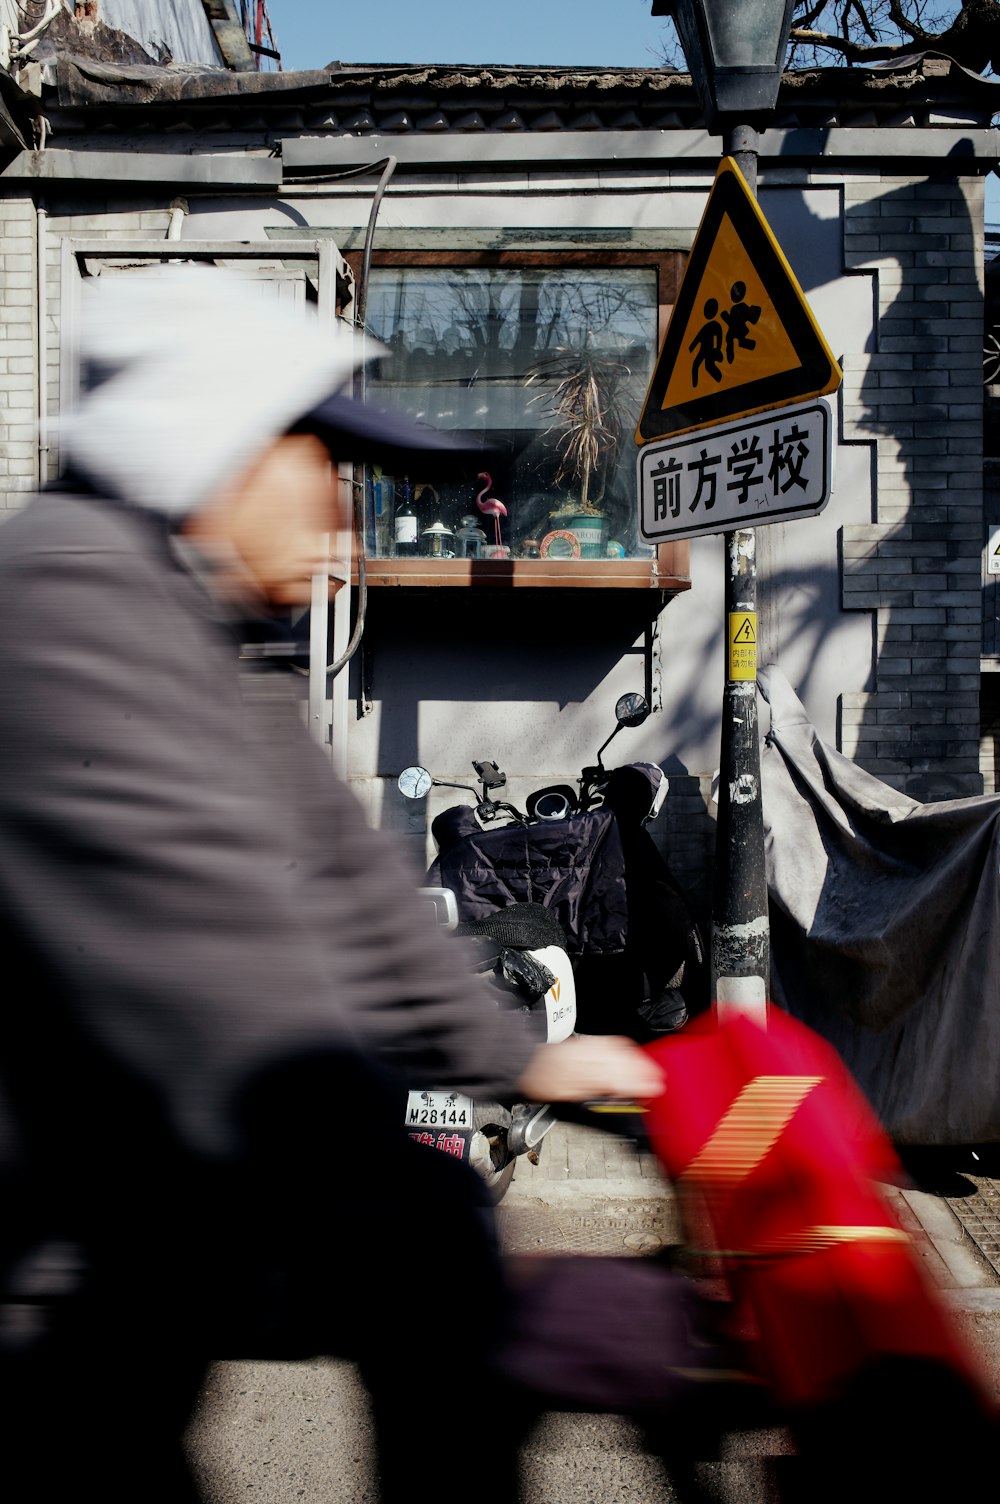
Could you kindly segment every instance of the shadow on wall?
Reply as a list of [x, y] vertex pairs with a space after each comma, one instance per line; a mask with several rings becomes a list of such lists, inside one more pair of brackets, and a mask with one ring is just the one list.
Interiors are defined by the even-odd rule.
[[[838, 603], [841, 595], [840, 563], [835, 555], [826, 562], [787, 563], [769, 570], [766, 579], [758, 575], [758, 594], [780, 599], [782, 629], [778, 659], [788, 659], [794, 649], [796, 690], [808, 702], [814, 687], [819, 695], [828, 681], [821, 659], [830, 650], [831, 616], [829, 602]], [[714, 743], [718, 763], [719, 724], [723, 692], [722, 669], [718, 670], [718, 695], [705, 695], [704, 675], [718, 668], [712, 656], [712, 640], [702, 643], [700, 671], [685, 674], [685, 688], [672, 696], [669, 740], [684, 745]], [[667, 753], [662, 764], [668, 773], [690, 771], [679, 759]], [[726, 626], [721, 596], [717, 612], [717, 635], [721, 637]], [[760, 539], [772, 529], [760, 526], [755, 530], [760, 551]], [[672, 672], [669, 657], [664, 655], [664, 677]], [[777, 558], [789, 550], [774, 550]], [[669, 631], [669, 609], [664, 629]], [[720, 580], [722, 572], [721, 557], [718, 561]]]
[[[557, 712], [586, 702], [624, 659], [636, 660], [629, 689], [645, 689], [642, 653], [634, 646], [649, 619], [648, 591], [617, 591], [570, 590], [501, 592], [445, 589], [421, 592], [383, 591], [370, 593], [364, 664], [353, 667], [352, 692], [357, 696], [364, 673], [366, 691], [383, 704], [376, 772], [386, 777], [421, 755], [428, 728], [419, 724], [421, 704], [453, 702], [457, 709], [510, 701], [524, 702], [526, 713], [547, 705]], [[496, 750], [515, 764], [518, 745], [531, 738], [526, 724], [505, 727], [508, 746]], [[581, 758], [591, 758], [585, 725], [579, 725], [573, 738]], [[601, 742], [614, 724], [611, 708], [597, 728]], [[476, 753], [455, 749], [460, 766]]]
[[[869, 548], [845, 568], [845, 605], [851, 605], [851, 575], [865, 597], [876, 591], [880, 609], [874, 692], [862, 706], [852, 756], [862, 767], [922, 802], [963, 797], [982, 792], [979, 759], [979, 682], [982, 609], [980, 563], [982, 519], [982, 303], [977, 244], [961, 183], [943, 177], [897, 188], [856, 209], [844, 228], [847, 236], [882, 229], [884, 252], [896, 257], [899, 291], [878, 313], [876, 349], [860, 388], [859, 430], [880, 442], [878, 510]], [[894, 217], [899, 225], [895, 236], [886, 230]]]
[[[875, 442], [872, 526], [845, 525], [840, 611], [870, 613], [873, 633], [872, 685], [842, 696], [842, 746], [846, 754], [889, 784], [923, 801], [966, 796], [981, 792], [979, 761], [979, 678], [982, 445], [982, 306], [980, 254], [963, 187], [951, 163], [942, 163], [942, 173], [845, 202], [840, 276], [874, 276], [874, 338], [857, 388], [848, 368], [842, 398], [852, 430], [847, 447]], [[789, 583], [769, 572], [768, 527], [758, 549], [762, 615]], [[775, 653], [761, 655], [787, 661], [791, 633], [782, 622]], [[950, 156], [973, 167], [972, 142], [958, 141]], [[808, 703], [809, 679], [795, 666], [795, 690]], [[795, 136], [787, 136], [786, 151], [795, 152]]]

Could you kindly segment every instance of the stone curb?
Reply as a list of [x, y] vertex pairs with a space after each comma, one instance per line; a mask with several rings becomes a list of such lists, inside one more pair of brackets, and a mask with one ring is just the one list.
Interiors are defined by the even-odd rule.
[[961, 1222], [946, 1201], [917, 1189], [901, 1188], [902, 1196], [941, 1258], [959, 1288], [957, 1292], [949, 1292], [952, 1298], [962, 1291], [982, 1288], [1000, 1295], [1000, 1286], [989, 1270]]

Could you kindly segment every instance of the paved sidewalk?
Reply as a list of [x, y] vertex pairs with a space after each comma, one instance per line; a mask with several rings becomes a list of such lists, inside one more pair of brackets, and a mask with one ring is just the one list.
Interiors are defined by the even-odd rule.
[[[903, 1159], [910, 1185], [882, 1187], [901, 1225], [908, 1231], [929, 1277], [956, 1311], [1000, 1314], [1000, 1146], [994, 1149], [910, 1152]], [[546, 1137], [537, 1167], [522, 1161], [500, 1213], [531, 1198], [541, 1202], [575, 1201], [581, 1193], [634, 1207], [630, 1214], [643, 1222], [631, 1230], [640, 1236], [649, 1233], [650, 1205], [656, 1206], [657, 1237], [680, 1242], [681, 1234], [671, 1186], [661, 1172], [657, 1158], [635, 1139], [575, 1124], [559, 1123]], [[583, 1233], [571, 1245], [578, 1251], [607, 1251], [607, 1235], [595, 1233], [596, 1242], [589, 1249]], [[649, 1246], [630, 1242], [622, 1247]]]
[[973, 1247], [1000, 1284], [1000, 1144], [956, 1149], [933, 1149], [902, 1151], [904, 1162], [926, 1205], [930, 1202], [946, 1206], [962, 1230], [965, 1242]]
[[619, 1195], [626, 1191], [648, 1196], [659, 1196], [670, 1190], [657, 1158], [637, 1137], [626, 1136], [633, 1119], [626, 1117], [617, 1119], [623, 1131], [603, 1130], [601, 1118], [595, 1115], [594, 1126], [560, 1122], [544, 1138], [537, 1166], [519, 1161], [514, 1175], [518, 1192], [537, 1195], [547, 1194], [560, 1185], [586, 1187], [591, 1193]]

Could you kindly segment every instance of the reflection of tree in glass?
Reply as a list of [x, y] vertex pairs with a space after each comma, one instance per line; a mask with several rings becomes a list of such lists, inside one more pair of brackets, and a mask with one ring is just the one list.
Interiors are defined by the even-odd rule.
[[379, 268], [374, 275], [368, 303], [368, 327], [394, 351], [393, 376], [397, 380], [460, 382], [524, 379], [529, 364], [546, 351], [600, 340], [605, 355], [632, 359], [635, 352], [653, 350], [655, 323], [655, 273], [648, 269], [592, 268]]
[[452, 274], [447, 291], [462, 311], [456, 317], [478, 350], [511, 351], [513, 374], [524, 374], [517, 357], [527, 358], [549, 349], [577, 344], [599, 331], [613, 350], [642, 341], [649, 337], [651, 290], [606, 269], [597, 273], [576, 268], [569, 270], [496, 268]]
[[467, 344], [478, 353], [496, 351], [509, 347], [516, 338], [516, 280], [509, 275], [500, 281], [488, 271], [460, 273], [449, 290], [458, 305], [456, 320], [466, 336]]

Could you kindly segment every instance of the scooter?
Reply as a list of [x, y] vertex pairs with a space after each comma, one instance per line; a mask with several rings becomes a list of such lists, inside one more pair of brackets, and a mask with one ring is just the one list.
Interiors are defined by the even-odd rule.
[[[455, 896], [448, 888], [430, 886], [419, 891], [433, 909], [434, 920], [446, 930], [463, 934], [473, 954], [473, 969], [496, 994], [499, 1006], [523, 1011], [539, 1042], [561, 1043], [574, 1032], [576, 1016], [574, 975], [558, 922], [538, 904], [518, 904], [476, 923], [460, 924]], [[404, 1117], [410, 1138], [468, 1162], [479, 1174], [494, 1205], [500, 1202], [510, 1186], [519, 1158], [537, 1165], [543, 1138], [558, 1121], [548, 1104], [475, 1100], [453, 1090], [409, 1090]]]
[[582, 769], [577, 785], [547, 785], [530, 794], [523, 811], [499, 795], [508, 780], [495, 761], [473, 761], [480, 788], [436, 778], [424, 767], [409, 767], [397, 779], [401, 793], [412, 799], [424, 798], [434, 787], [462, 789], [473, 801], [442, 810], [430, 827], [439, 852], [427, 873], [427, 883], [454, 893], [461, 922], [480, 922], [518, 902], [541, 903], [562, 925], [575, 976], [578, 1033], [625, 1034], [643, 1044], [683, 1026], [689, 1014], [708, 1005], [708, 983], [704, 944], [684, 894], [645, 826], [661, 810], [669, 783], [659, 766], [644, 761], [609, 770], [602, 759], [609, 744], [623, 729], [641, 725], [651, 713], [644, 697], [630, 692], [617, 700], [615, 727], [597, 752], [595, 763]]

